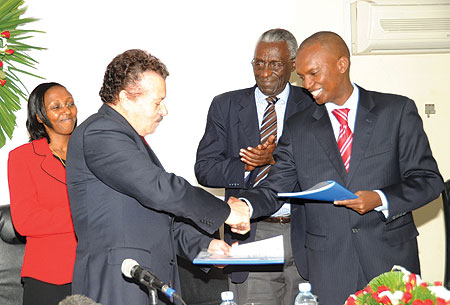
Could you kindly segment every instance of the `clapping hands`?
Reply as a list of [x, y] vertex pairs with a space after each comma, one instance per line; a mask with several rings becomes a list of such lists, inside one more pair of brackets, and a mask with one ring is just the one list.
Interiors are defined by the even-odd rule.
[[268, 137], [267, 141], [262, 144], [260, 144], [256, 147], [248, 147], [247, 149], [241, 148], [240, 153], [241, 161], [245, 163], [245, 171], [252, 171], [257, 167], [266, 165], [271, 164], [272, 166], [275, 162], [272, 154], [276, 146], [276, 136], [272, 135]]

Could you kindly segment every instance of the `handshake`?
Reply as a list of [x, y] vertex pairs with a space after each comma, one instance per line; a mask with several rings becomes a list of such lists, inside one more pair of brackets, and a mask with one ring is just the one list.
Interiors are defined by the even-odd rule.
[[245, 202], [238, 199], [234, 197], [230, 197], [227, 202], [231, 209], [230, 214], [225, 222], [225, 223], [231, 227], [232, 232], [244, 235], [250, 231], [250, 210], [249, 206]]
[[[231, 227], [231, 231], [243, 235], [250, 231], [250, 209], [246, 202], [240, 200], [234, 197], [230, 197], [227, 202], [231, 209], [231, 211], [225, 223]], [[231, 246], [226, 243], [225, 241], [217, 239], [213, 239], [210, 244], [208, 248], [208, 252], [215, 254], [221, 254], [230, 255]], [[216, 267], [222, 268], [225, 266], [217, 266]]]

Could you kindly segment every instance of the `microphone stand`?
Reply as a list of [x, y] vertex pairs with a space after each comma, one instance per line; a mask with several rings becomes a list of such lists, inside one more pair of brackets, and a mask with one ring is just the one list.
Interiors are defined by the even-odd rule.
[[158, 304], [158, 300], [157, 291], [155, 288], [150, 287], [150, 285], [148, 285], [149, 295], [149, 305], [156, 305]]

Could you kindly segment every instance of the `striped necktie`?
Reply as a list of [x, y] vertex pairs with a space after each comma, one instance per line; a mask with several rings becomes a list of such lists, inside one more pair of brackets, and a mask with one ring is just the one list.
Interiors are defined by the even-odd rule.
[[335, 116], [340, 124], [339, 136], [337, 142], [344, 165], [347, 173], [349, 169], [350, 160], [351, 156], [352, 144], [353, 134], [348, 125], [348, 113], [351, 109], [345, 108], [341, 109], [336, 109], [332, 111]]
[[[268, 137], [271, 135], [275, 135], [277, 138], [277, 117], [275, 109], [275, 104], [279, 98], [275, 96], [270, 96], [266, 98], [268, 104], [267, 104], [260, 129], [260, 134], [261, 144], [267, 141]], [[256, 185], [258, 182], [266, 177], [272, 165], [268, 164], [260, 168], [254, 183]]]

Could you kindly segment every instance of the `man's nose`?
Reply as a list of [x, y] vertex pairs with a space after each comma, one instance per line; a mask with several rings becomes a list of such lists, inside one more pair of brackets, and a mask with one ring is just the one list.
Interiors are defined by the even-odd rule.
[[302, 83], [303, 83], [303, 87], [308, 90], [312, 87], [312, 83], [313, 83], [311, 79], [308, 77], [304, 77]]
[[261, 73], [262, 77], [267, 77], [271, 76], [273, 72], [271, 68], [270, 69], [268, 64], [265, 64], [262, 70], [261, 69]]
[[159, 111], [162, 116], [166, 116], [168, 115], [168, 111], [166, 105], [162, 102], [160, 105], [160, 109]]

